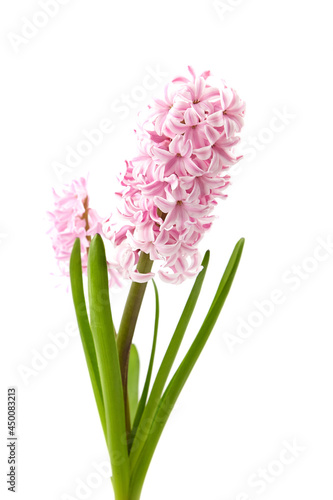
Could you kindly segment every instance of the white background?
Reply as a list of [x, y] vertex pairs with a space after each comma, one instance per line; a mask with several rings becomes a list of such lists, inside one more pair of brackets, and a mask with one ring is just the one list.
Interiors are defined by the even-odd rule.
[[[60, 189], [63, 183], [90, 171], [90, 195], [100, 214], [108, 215], [112, 201], [116, 174], [135, 151], [134, 129], [137, 111], [154, 96], [161, 95], [164, 84], [192, 64], [199, 73], [208, 69], [235, 88], [247, 104], [246, 125], [243, 135], [245, 158], [235, 172], [227, 201], [219, 204], [219, 218], [202, 246], [211, 249], [212, 257], [204, 292], [187, 335], [181, 355], [193, 339], [237, 239], [244, 235], [246, 243], [240, 268], [225, 309], [164, 431], [145, 483], [142, 499], [257, 500], [332, 498], [332, 474], [333, 460], [332, 351], [333, 251], [318, 250], [318, 242], [333, 239], [332, 166], [332, 135], [331, 10], [329, 1], [226, 0], [218, 9], [211, 0], [127, 1], [123, 2], [72, 0], [61, 6], [52, 19], [44, 16], [45, 26], [14, 48], [13, 35], [21, 35], [27, 19], [42, 23], [40, 2], [33, 0], [1, 1], [1, 181], [0, 185], [1, 361], [1, 491], [12, 498], [6, 490], [6, 387], [14, 385], [18, 388], [18, 499], [63, 500], [83, 497], [76, 485], [99, 480], [93, 465], [108, 459], [79, 338], [67, 336], [68, 345], [25, 380], [19, 370], [31, 368], [35, 354], [43, 355], [51, 335], [66, 331], [75, 320], [70, 295], [50, 273], [56, 269], [47, 230], [45, 212], [52, 207], [51, 187]], [[162, 310], [157, 359], [159, 364], [192, 283], [176, 287], [160, 282]], [[54, 162], [65, 162], [66, 151], [84, 138], [83, 131], [96, 128], [104, 118], [112, 119], [115, 129], [75, 168], [60, 179], [54, 172]], [[152, 336], [153, 293], [149, 287], [136, 338], [143, 364], [142, 383]], [[86, 491], [86, 498], [95, 500], [113, 498], [110, 481], [104, 478], [98, 487]], [[288, 465], [278, 464], [287, 440], [302, 449]], [[258, 302], [270, 300], [274, 289], [280, 290], [280, 305], [265, 305], [270, 317], [258, 316]], [[114, 314], [118, 319], [127, 290], [111, 295]], [[269, 471], [260, 491], [247, 481], [260, 473], [260, 467]], [[142, 87], [152, 69], [164, 74], [159, 80], [149, 80], [152, 91]], [[261, 323], [239, 336], [239, 324], [249, 321]], [[119, 104], [128, 95], [132, 102], [119, 112]], [[240, 342], [230, 348], [227, 332]], [[283, 113], [284, 120], [273, 118]]]

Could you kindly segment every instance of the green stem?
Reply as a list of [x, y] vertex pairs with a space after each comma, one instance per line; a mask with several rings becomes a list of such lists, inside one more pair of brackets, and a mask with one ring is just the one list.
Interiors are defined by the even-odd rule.
[[[117, 337], [117, 343], [124, 396], [127, 435], [129, 436], [131, 431], [127, 385], [128, 371], [129, 355], [132, 341], [138, 317], [147, 285], [147, 283], [142, 283], [132, 282], [125, 306]], [[143, 274], [150, 273], [153, 263], [148, 254], [141, 252], [137, 267], [137, 271]]]

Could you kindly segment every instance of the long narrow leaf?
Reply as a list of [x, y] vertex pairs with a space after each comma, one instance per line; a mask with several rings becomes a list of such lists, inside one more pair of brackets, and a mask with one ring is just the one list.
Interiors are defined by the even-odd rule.
[[133, 441], [130, 456], [131, 471], [133, 469], [143, 447], [147, 436], [147, 426], [149, 428], [162, 394], [164, 388], [182, 341], [188, 325], [196, 305], [206, 273], [210, 255], [209, 251], [207, 251], [202, 262], [203, 268], [197, 277], [171, 340], [163, 359], [157, 374], [146, 406], [143, 413]]
[[105, 411], [102, 393], [102, 389], [95, 348], [86, 308], [83, 286], [81, 257], [80, 246], [80, 239], [76, 238], [72, 251], [70, 261], [70, 276], [73, 300], [80, 334], [84, 352], [89, 373], [97, 406], [99, 414], [105, 437], [107, 440], [106, 431], [106, 426]]
[[136, 346], [132, 343], [130, 352], [128, 374], [128, 394], [129, 406], [130, 414], [131, 426], [133, 425], [135, 415], [137, 410], [139, 397], [139, 384], [140, 364], [139, 355]]
[[214, 299], [213, 304], [208, 313], [195, 339], [169, 384], [159, 403], [157, 410], [154, 416], [150, 430], [141, 453], [131, 475], [130, 495], [137, 499], [140, 492], [149, 466], [160, 437], [171, 411], [199, 356], [202, 351], [217, 320], [230, 290], [241, 256], [244, 243], [244, 239], [241, 239], [236, 245], [228, 264], [219, 286], [219, 295]]
[[130, 442], [133, 442], [134, 438], [144, 410], [148, 394], [151, 378], [154, 360], [156, 348], [158, 330], [159, 318], [159, 297], [157, 287], [154, 280], [152, 280], [154, 288], [155, 296], [155, 316], [154, 331], [152, 347], [151, 352], [150, 359], [145, 382], [141, 397], [139, 403], [132, 428], [131, 437]]
[[129, 466], [126, 434], [124, 400], [116, 341], [110, 306], [107, 267], [104, 245], [101, 236], [97, 234], [93, 239], [90, 246], [88, 260], [88, 285], [91, 328], [94, 340], [100, 374], [106, 418], [108, 447], [110, 456], [113, 475], [112, 480], [115, 492], [116, 498], [127, 498], [129, 481]]

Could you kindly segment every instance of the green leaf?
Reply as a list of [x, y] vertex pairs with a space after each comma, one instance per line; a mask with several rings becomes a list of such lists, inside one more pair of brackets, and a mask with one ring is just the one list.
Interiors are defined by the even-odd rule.
[[239, 264], [244, 244], [244, 239], [241, 239], [236, 245], [221, 281], [211, 307], [197, 335], [190, 348], [170, 382], [159, 403], [150, 428], [148, 437], [133, 470], [131, 474], [130, 494], [135, 498], [139, 498], [143, 483], [149, 466], [158, 442], [172, 409], [198, 358], [203, 349], [216, 322], [227, 297]]
[[150, 359], [145, 382], [143, 390], [137, 410], [135, 417], [134, 423], [132, 425], [132, 430], [131, 434], [130, 443], [134, 442], [133, 441], [144, 410], [148, 394], [151, 378], [156, 348], [158, 330], [159, 318], [159, 299], [158, 290], [156, 284], [154, 280], [152, 280], [154, 288], [155, 296], [155, 316], [154, 331], [152, 347], [151, 352]]
[[130, 412], [131, 426], [133, 425], [135, 415], [137, 410], [139, 397], [139, 382], [140, 364], [139, 355], [136, 347], [133, 343], [131, 346], [129, 362], [128, 375], [128, 388], [129, 408]]
[[113, 475], [113, 483], [116, 498], [123, 499], [127, 498], [129, 482], [129, 466], [125, 420], [124, 398], [114, 329], [111, 312], [109, 296], [108, 276], [104, 245], [101, 236], [97, 234], [93, 239], [90, 246], [88, 258], [88, 286], [91, 328], [95, 345], [105, 409], [107, 433], [107, 440]]
[[130, 460], [131, 470], [132, 470], [139, 456], [147, 437], [147, 431], [154, 415], [167, 380], [192, 315], [194, 310], [200, 293], [207, 269], [210, 255], [209, 251], [207, 251], [202, 262], [203, 268], [197, 277], [176, 328], [163, 359], [157, 374], [146, 406], [142, 415], [131, 447]]
[[106, 431], [106, 426], [105, 411], [102, 393], [102, 389], [95, 348], [86, 308], [83, 286], [80, 243], [80, 239], [76, 238], [72, 251], [70, 261], [70, 276], [73, 300], [80, 334], [84, 352], [89, 373], [95, 398], [99, 414], [105, 437], [107, 440]]

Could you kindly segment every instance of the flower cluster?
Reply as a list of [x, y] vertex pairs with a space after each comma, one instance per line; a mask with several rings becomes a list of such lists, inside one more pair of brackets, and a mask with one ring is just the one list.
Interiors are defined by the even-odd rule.
[[102, 233], [102, 225], [103, 219], [99, 216], [95, 210], [89, 207], [89, 200], [87, 192], [86, 179], [81, 178], [64, 187], [62, 194], [57, 194], [53, 189], [54, 199], [54, 208], [53, 212], [48, 212], [48, 216], [51, 224], [48, 232], [50, 236], [60, 271], [62, 275], [69, 276], [69, 264], [71, 252], [76, 238], [80, 238], [81, 244], [81, 255], [83, 271], [86, 273], [87, 267], [87, 253], [90, 243], [91, 237], [98, 233]]
[[185, 279], [196, 275], [200, 269], [198, 245], [204, 234], [211, 226], [213, 219], [212, 212], [219, 198], [226, 198], [225, 190], [229, 183], [228, 169], [240, 159], [232, 151], [239, 140], [238, 134], [242, 128], [245, 106], [235, 91], [222, 82], [219, 87], [210, 84], [210, 72], [205, 72], [198, 77], [190, 67], [191, 78], [178, 77], [165, 87], [164, 99], [155, 99], [136, 132], [138, 141], [139, 155], [126, 163], [126, 170], [121, 181], [118, 210], [124, 224], [119, 228], [115, 224], [112, 216], [103, 224], [104, 235], [113, 242], [116, 248], [116, 254], [111, 266], [124, 277], [137, 281], [147, 281], [154, 273], [140, 274], [135, 270], [140, 250], [148, 254], [151, 260], [160, 261], [159, 276], [168, 282], [180, 283]]
[[218, 198], [226, 198], [225, 190], [229, 183], [229, 175], [225, 172], [240, 159], [232, 151], [239, 140], [238, 134], [242, 128], [245, 106], [235, 91], [222, 82], [218, 87], [210, 84], [210, 72], [205, 72], [198, 77], [190, 67], [191, 78], [177, 77], [165, 87], [164, 99], [155, 99], [142, 119], [137, 134], [139, 154], [126, 164], [126, 169], [120, 181], [118, 212], [120, 224], [113, 215], [104, 221], [94, 209], [90, 208], [85, 179], [81, 178], [65, 187], [62, 195], [55, 194], [55, 209], [49, 216], [52, 226], [49, 232], [61, 273], [68, 276], [70, 255], [75, 238], [80, 237], [83, 270], [86, 274], [88, 250], [91, 238], [95, 233], [103, 233], [104, 237], [113, 243], [113, 253], [107, 250], [110, 285], [120, 285], [120, 277], [143, 283], [155, 275], [151, 272], [142, 274], [136, 269], [141, 251], [149, 255], [151, 261], [159, 261], [158, 274], [162, 279], [172, 283], [180, 283], [189, 277], [195, 276], [200, 271], [200, 261], [198, 245], [204, 234], [211, 226], [214, 217], [212, 213]]

